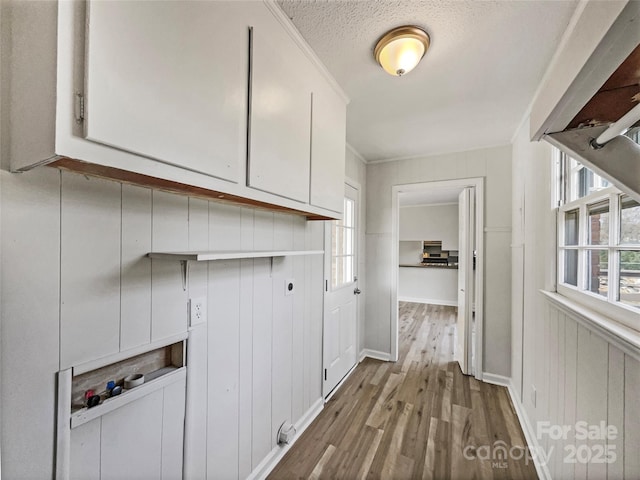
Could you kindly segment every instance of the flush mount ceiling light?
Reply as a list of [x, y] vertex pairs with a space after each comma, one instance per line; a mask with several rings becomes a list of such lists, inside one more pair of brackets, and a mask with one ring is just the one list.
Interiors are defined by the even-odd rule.
[[401, 26], [390, 31], [383, 36], [377, 43], [374, 50], [374, 56], [376, 60], [385, 71], [391, 75], [396, 76], [402, 76], [414, 69], [418, 64], [426, 52], [429, 47], [430, 41], [430, 37], [425, 31], [418, 27], [412, 26]]

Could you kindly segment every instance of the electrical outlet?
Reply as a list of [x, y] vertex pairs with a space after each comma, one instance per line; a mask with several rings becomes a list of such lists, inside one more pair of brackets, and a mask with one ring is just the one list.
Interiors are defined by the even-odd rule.
[[531, 401], [534, 408], [536, 407], [537, 397], [537, 391], [534, 385], [532, 385], [531, 397]]
[[285, 282], [285, 296], [292, 295], [295, 293], [295, 279], [286, 279]]
[[196, 297], [189, 300], [189, 312], [190, 326], [194, 326], [206, 322], [206, 297]]

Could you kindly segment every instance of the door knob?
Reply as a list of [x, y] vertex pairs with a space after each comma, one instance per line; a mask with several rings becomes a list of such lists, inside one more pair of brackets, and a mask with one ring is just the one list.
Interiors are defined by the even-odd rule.
[[356, 287], [354, 290], [354, 294], [357, 295], [361, 294], [361, 290], [360, 289]]

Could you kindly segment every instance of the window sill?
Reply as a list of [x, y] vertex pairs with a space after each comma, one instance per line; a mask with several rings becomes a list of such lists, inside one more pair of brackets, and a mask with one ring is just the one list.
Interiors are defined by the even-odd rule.
[[540, 292], [552, 303], [562, 311], [590, 330], [602, 337], [608, 342], [615, 346], [625, 353], [640, 361], [640, 332], [619, 323], [577, 302], [555, 292], [540, 290]]

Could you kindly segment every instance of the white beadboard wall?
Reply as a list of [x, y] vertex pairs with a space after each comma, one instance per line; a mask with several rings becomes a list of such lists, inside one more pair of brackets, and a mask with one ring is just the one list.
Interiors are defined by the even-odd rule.
[[[6, 478], [51, 478], [54, 465], [56, 371], [63, 365], [85, 361], [171, 335], [178, 324], [186, 327], [187, 297], [207, 296], [207, 322], [191, 329], [188, 350], [188, 384], [185, 468], [189, 478], [245, 478], [275, 447], [276, 432], [284, 420], [296, 422], [321, 398], [323, 261], [321, 255], [273, 259], [253, 259], [191, 264], [188, 292], [183, 292], [178, 261], [151, 261], [142, 255], [152, 250], [219, 249], [323, 249], [323, 222], [307, 222], [300, 217], [220, 204], [44, 168], [21, 174], [1, 172], [2, 218], [1, 366], [2, 380], [2, 470]], [[86, 338], [104, 338], [98, 349], [73, 348], [74, 358], [60, 357], [60, 347]], [[295, 295], [283, 295], [287, 278], [296, 279]], [[113, 318], [121, 320], [120, 332], [114, 325]]]
[[[553, 446], [554, 452], [547, 467], [551, 478], [574, 479], [603, 479], [640, 478], [640, 363], [637, 357], [627, 354], [579, 321], [570, 313], [557, 307], [540, 293], [540, 289], [553, 290], [555, 275], [555, 217], [551, 200], [551, 147], [544, 143], [529, 143], [529, 123], [525, 122], [513, 143], [513, 219], [512, 360], [511, 386], [523, 415], [535, 434], [537, 421], [547, 421], [554, 425], [574, 425], [578, 420], [597, 425], [603, 421], [618, 428], [618, 438], [607, 443], [615, 445], [617, 460], [612, 463], [565, 463], [566, 449], [577, 443], [571, 434], [566, 440], [552, 440], [546, 435], [539, 437], [539, 444], [546, 450]], [[532, 392], [534, 387], [538, 391], [534, 405]], [[591, 445], [605, 443], [591, 440]]]
[[392, 219], [392, 186], [397, 185], [477, 177], [485, 177], [485, 266], [484, 371], [492, 374], [508, 376], [510, 371], [510, 309], [510, 278], [511, 204], [503, 199], [511, 197], [511, 145], [506, 146], [367, 165], [367, 192], [366, 249], [369, 260], [367, 264], [367, 287], [365, 341], [365, 348], [382, 352], [390, 352], [391, 333], [390, 323], [391, 309], [396, 307], [391, 304], [391, 251], [398, 246], [393, 244], [391, 239]]

